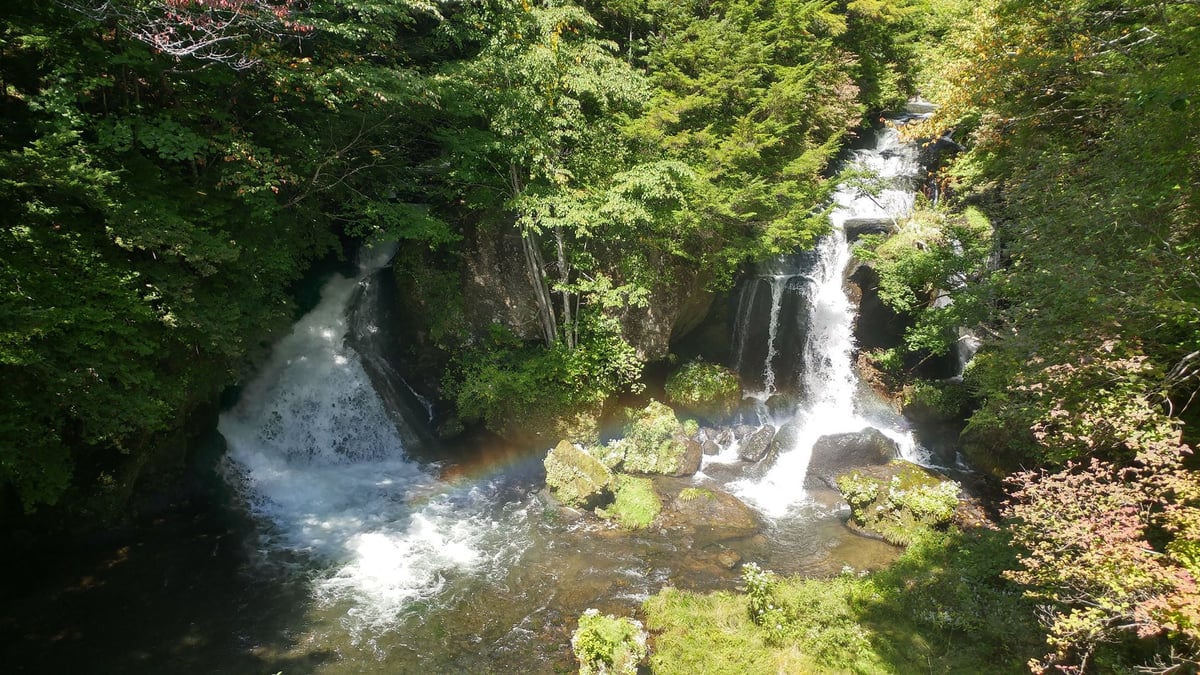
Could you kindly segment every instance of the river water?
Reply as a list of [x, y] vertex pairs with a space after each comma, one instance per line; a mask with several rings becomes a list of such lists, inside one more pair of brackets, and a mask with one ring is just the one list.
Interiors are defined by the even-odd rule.
[[779, 572], [824, 576], [849, 568], [873, 569], [895, 558], [893, 547], [848, 533], [845, 508], [828, 488], [801, 488], [812, 443], [821, 435], [876, 426], [897, 440], [906, 457], [921, 459], [908, 428], [862, 385], [852, 367], [854, 309], [845, 294], [843, 277], [850, 254], [842, 225], [853, 217], [900, 217], [912, 205], [913, 151], [885, 129], [871, 149], [858, 151], [851, 160], [872, 169], [888, 183], [882, 194], [865, 195], [846, 187], [837, 194], [832, 231], [813, 251], [770, 262], [742, 287], [735, 336], [737, 364], [747, 382], [745, 422], [798, 425], [797, 442], [767, 471], [748, 475], [732, 459], [735, 447], [707, 460], [699, 476], [677, 482], [726, 489], [757, 509], [766, 523], [760, 536], [730, 541], [707, 541], [697, 535], [652, 528], [632, 535], [556, 507], [543, 491], [545, 448], [483, 447], [455, 460], [414, 459], [405, 448], [416, 441], [377, 389], [359, 351], [371, 321], [352, 321], [351, 308], [391, 256], [386, 246], [368, 251], [358, 273], [327, 280], [319, 304], [298, 322], [218, 425], [228, 449], [217, 470], [229, 497], [195, 512], [185, 511], [78, 553], [73, 561], [47, 555], [35, 577], [46, 579], [45, 590], [9, 594], [0, 627], [13, 672], [559, 672], [573, 668], [568, 641], [578, 615], [588, 607], [630, 615], [647, 597], [667, 585], [700, 590], [737, 587], [736, 561], [754, 561]]

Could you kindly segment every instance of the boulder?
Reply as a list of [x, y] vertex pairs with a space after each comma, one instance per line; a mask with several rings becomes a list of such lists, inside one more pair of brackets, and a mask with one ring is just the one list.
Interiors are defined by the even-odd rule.
[[950, 523], [958, 510], [960, 489], [958, 484], [932, 471], [903, 460], [894, 460], [883, 466], [863, 467], [839, 475], [836, 479], [838, 489], [851, 508], [851, 527], [860, 533], [880, 537], [892, 544], [907, 546], [921, 529], [943, 527]]
[[772, 425], [764, 425], [742, 439], [738, 449], [739, 459], [746, 462], [758, 462], [766, 456], [771, 446], [772, 441], [777, 433]]
[[911, 323], [910, 318], [895, 311], [882, 301], [879, 294], [880, 279], [876, 270], [868, 264], [862, 264], [857, 267], [848, 279], [853, 294], [858, 300], [859, 310], [854, 319], [853, 332], [855, 343], [860, 350], [887, 349], [903, 345], [903, 335]]
[[694, 534], [693, 546], [701, 547], [715, 542], [752, 537], [761, 530], [762, 524], [758, 516], [752, 509], [732, 495], [713, 489], [690, 486], [682, 489], [669, 503], [664, 522], [668, 527], [686, 529]]
[[710, 456], [718, 455], [720, 453], [721, 449], [720, 445], [713, 440], [709, 439], [704, 441], [701, 445], [703, 455]]
[[547, 473], [547, 486], [553, 496], [565, 505], [586, 509], [592, 509], [610, 500], [614, 477], [610, 469], [585, 450], [579, 449], [564, 439], [548, 453], [544, 463]]
[[822, 482], [831, 486], [837, 475], [851, 468], [885, 465], [900, 454], [898, 444], [876, 428], [868, 427], [860, 431], [822, 436], [814, 444], [807, 472], [807, 482], [812, 483]]
[[629, 473], [654, 474], [677, 476], [691, 475], [699, 471], [703, 454], [700, 443], [696, 438], [696, 429], [680, 422], [671, 408], [662, 403], [652, 400], [644, 409], [636, 413], [626, 427], [624, 437], [609, 444], [602, 454], [607, 458], [604, 463]]

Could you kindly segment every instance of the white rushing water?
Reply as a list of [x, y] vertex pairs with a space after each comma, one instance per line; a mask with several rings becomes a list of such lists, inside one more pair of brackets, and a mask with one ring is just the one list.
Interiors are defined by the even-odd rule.
[[276, 346], [268, 363], [244, 390], [237, 405], [222, 415], [218, 427], [228, 443], [225, 474], [263, 525], [263, 544], [269, 560], [283, 561], [300, 553], [304, 569], [317, 571], [313, 594], [324, 605], [347, 604], [346, 617], [352, 629], [387, 627], [410, 602], [438, 594], [448, 574], [486, 565], [515, 542], [495, 542], [494, 500], [486, 485], [456, 490], [408, 458], [394, 422], [372, 386], [359, 355], [347, 345], [347, 309], [361, 282], [390, 258], [390, 251], [372, 252], [356, 278], [334, 277], [325, 284], [319, 304], [295, 325], [293, 331]]
[[[830, 216], [832, 231], [818, 242], [811, 270], [807, 271], [809, 310], [803, 349], [799, 362], [802, 399], [790, 418], [776, 416], [770, 421], [777, 426], [790, 422], [798, 429], [793, 447], [783, 450], [774, 465], [760, 478], [743, 480], [731, 485], [737, 495], [773, 517], [782, 517], [805, 502], [804, 482], [813, 445], [823, 435], [857, 431], [874, 426], [898, 443], [903, 458], [921, 462], [925, 459], [901, 416], [871, 401], [871, 394], [858, 378], [853, 362], [854, 349], [853, 330], [856, 309], [847, 295], [843, 276], [852, 257], [844, 228], [851, 221], [865, 221], [895, 223], [909, 214], [915, 200], [914, 183], [919, 171], [915, 146], [902, 142], [894, 128], [879, 130], [874, 148], [855, 151], [849, 163], [874, 175], [878, 190], [869, 191], [845, 184], [835, 193], [835, 207]], [[778, 338], [778, 298], [773, 298], [767, 368], [775, 367], [774, 343]], [[791, 277], [801, 276], [806, 270], [790, 270]], [[765, 381], [774, 383], [777, 377], [773, 372]], [[777, 278], [780, 270], [772, 269], [772, 279]]]

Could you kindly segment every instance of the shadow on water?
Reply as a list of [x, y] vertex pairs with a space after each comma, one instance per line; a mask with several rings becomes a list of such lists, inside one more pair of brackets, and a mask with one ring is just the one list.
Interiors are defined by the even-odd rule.
[[309, 673], [335, 656], [329, 650], [308, 650], [295, 626], [309, 610], [310, 597], [305, 583], [265, 577], [252, 571], [246, 525], [205, 505], [196, 504], [167, 512], [128, 531], [83, 544], [49, 546], [17, 556], [7, 556], [4, 575], [7, 580], [0, 594], [0, 659], [9, 673], [276, 672]]

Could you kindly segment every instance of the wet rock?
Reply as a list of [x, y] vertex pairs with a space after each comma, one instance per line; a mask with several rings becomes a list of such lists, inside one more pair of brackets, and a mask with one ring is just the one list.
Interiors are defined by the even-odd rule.
[[902, 344], [905, 331], [911, 323], [910, 317], [898, 313], [882, 301], [879, 292], [880, 279], [876, 270], [868, 264], [862, 264], [857, 267], [848, 279], [854, 295], [858, 298], [859, 310], [855, 317], [853, 331], [855, 342], [860, 350], [887, 349], [896, 347]]
[[742, 461], [751, 462], [758, 462], [766, 456], [771, 446], [772, 441], [777, 433], [772, 425], [764, 425], [743, 439], [738, 449], [738, 456]]
[[601, 505], [610, 499], [614, 477], [611, 471], [602, 463], [586, 451], [578, 448], [563, 439], [549, 452], [544, 462], [547, 473], [547, 485], [552, 495], [562, 503], [576, 508], [591, 509]]
[[850, 218], [845, 221], [843, 228], [848, 242], [853, 243], [863, 235], [874, 234], [892, 234], [895, 230], [895, 221], [889, 218], [859, 218]]
[[699, 471], [702, 463], [703, 450], [701, 444], [697, 441], [691, 438], [685, 438], [676, 440], [684, 446], [684, 452], [678, 457], [675, 471], [669, 475], [677, 476], [681, 477], [693, 475]]
[[727, 569], [732, 569], [736, 568], [743, 558], [738, 552], [730, 549], [722, 549], [716, 556], [717, 562], [723, 567]]
[[900, 454], [898, 444], [876, 428], [868, 427], [860, 431], [822, 436], [814, 444], [808, 468], [806, 482], [811, 484], [823, 482], [833, 487], [836, 476], [851, 468], [885, 465]]
[[721, 448], [719, 444], [713, 440], [705, 440], [701, 445], [702, 453], [707, 456], [719, 455]]
[[670, 501], [665, 518], [668, 527], [685, 529], [694, 533], [694, 547], [722, 541], [752, 537], [761, 530], [762, 525], [756, 513], [748, 506], [733, 496], [715, 489], [690, 486], [684, 488]]

